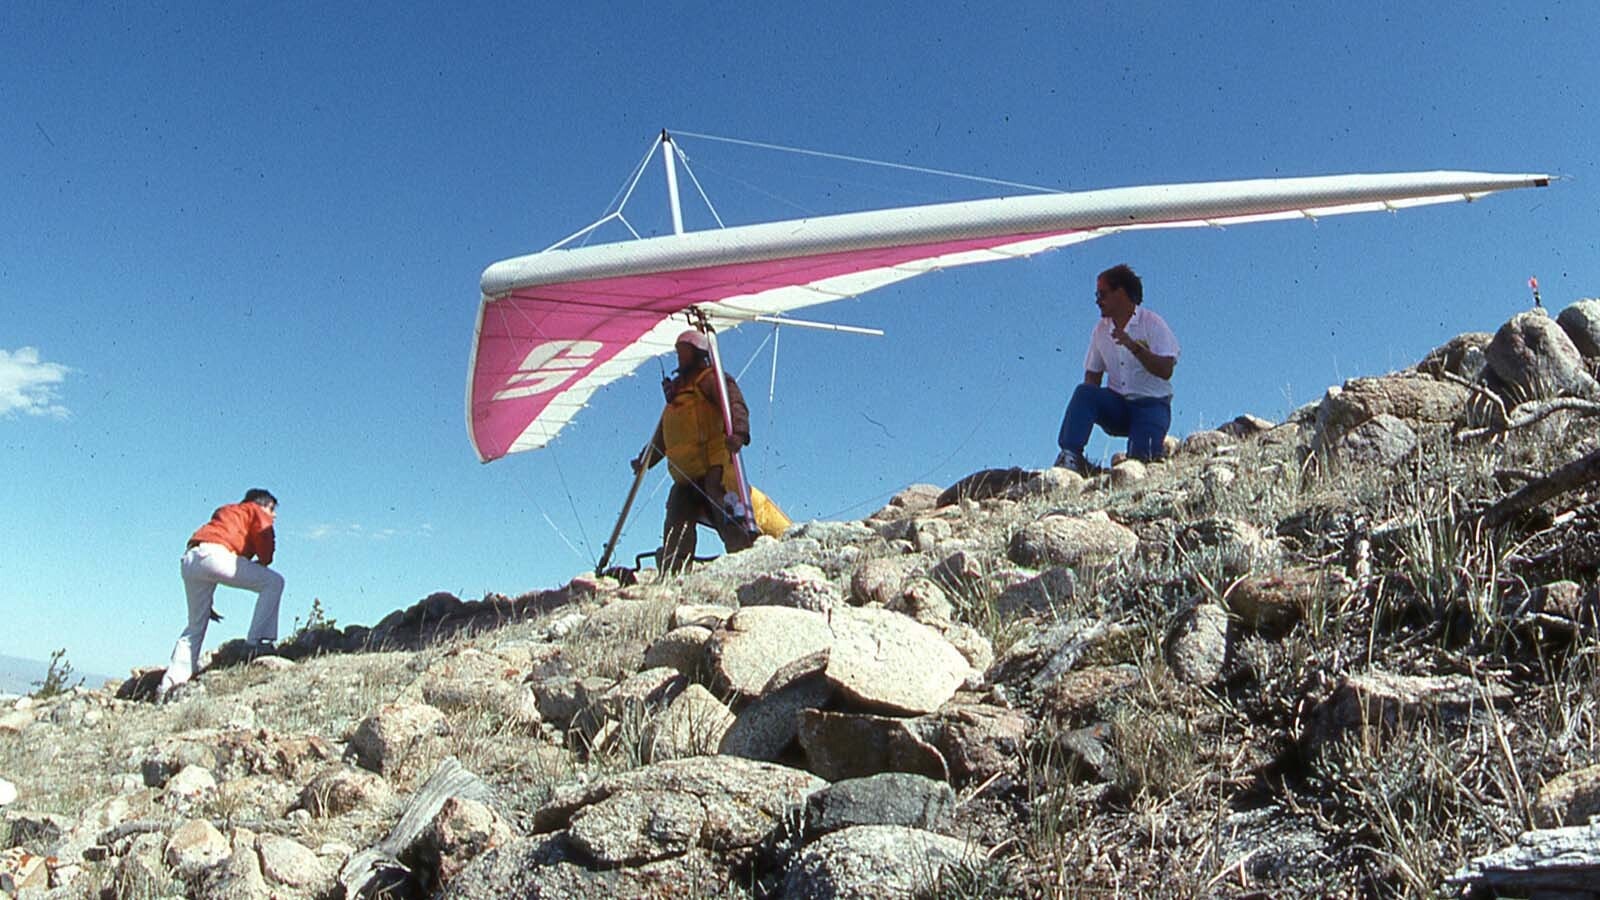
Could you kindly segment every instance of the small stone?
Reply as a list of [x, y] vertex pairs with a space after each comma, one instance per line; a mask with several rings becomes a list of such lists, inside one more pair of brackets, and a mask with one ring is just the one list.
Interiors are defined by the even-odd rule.
[[184, 822], [173, 831], [163, 855], [164, 862], [186, 880], [228, 858], [232, 851], [227, 838], [206, 820], [193, 819]]
[[169, 796], [192, 802], [215, 792], [218, 784], [212, 773], [207, 769], [200, 766], [191, 765], [185, 767], [169, 780], [166, 785], [166, 791]]

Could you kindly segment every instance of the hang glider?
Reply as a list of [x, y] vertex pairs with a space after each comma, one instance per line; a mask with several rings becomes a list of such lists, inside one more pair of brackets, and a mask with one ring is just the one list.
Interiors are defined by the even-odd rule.
[[651, 358], [671, 352], [687, 311], [696, 310], [718, 329], [860, 294], [938, 269], [1024, 257], [1128, 230], [1218, 226], [1398, 209], [1481, 197], [1501, 190], [1549, 185], [1549, 175], [1441, 171], [1290, 178], [1131, 187], [967, 201], [806, 218], [539, 253], [496, 262], [481, 274], [481, 300], [467, 388], [468, 430], [482, 462], [546, 445], [599, 388], [622, 377]]

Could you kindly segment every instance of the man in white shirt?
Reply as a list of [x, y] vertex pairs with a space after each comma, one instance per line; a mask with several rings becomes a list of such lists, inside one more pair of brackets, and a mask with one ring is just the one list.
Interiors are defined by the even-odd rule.
[[1128, 456], [1139, 460], [1161, 459], [1164, 440], [1171, 421], [1172, 374], [1181, 350], [1169, 326], [1156, 313], [1142, 308], [1142, 282], [1130, 267], [1122, 263], [1099, 274], [1095, 296], [1102, 317], [1093, 329], [1085, 361], [1085, 377], [1069, 401], [1058, 436], [1059, 454], [1055, 464], [1086, 474], [1090, 470], [1083, 453], [1095, 424], [1111, 435], [1128, 437]]

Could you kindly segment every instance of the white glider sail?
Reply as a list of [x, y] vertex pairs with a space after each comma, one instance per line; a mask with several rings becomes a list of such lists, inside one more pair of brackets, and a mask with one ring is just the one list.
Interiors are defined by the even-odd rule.
[[1270, 179], [1135, 187], [966, 201], [799, 219], [539, 253], [494, 263], [481, 275], [481, 301], [467, 388], [468, 428], [476, 453], [484, 462], [547, 444], [599, 388], [630, 373], [648, 359], [669, 352], [686, 321], [679, 315], [694, 308], [718, 328], [853, 296], [931, 271], [975, 263], [1012, 259], [1134, 229], [1213, 226], [1380, 211], [1483, 197], [1501, 190], [1548, 185], [1549, 175], [1464, 172], [1424, 172]]

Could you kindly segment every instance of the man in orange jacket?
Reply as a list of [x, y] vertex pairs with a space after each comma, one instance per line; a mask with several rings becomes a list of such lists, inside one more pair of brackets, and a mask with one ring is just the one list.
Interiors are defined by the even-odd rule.
[[215, 589], [218, 584], [254, 591], [258, 596], [246, 641], [257, 647], [269, 648], [277, 638], [278, 612], [285, 583], [282, 576], [268, 567], [275, 552], [274, 518], [277, 500], [268, 490], [257, 488], [249, 489], [241, 502], [217, 508], [209, 521], [191, 536], [180, 565], [187, 598], [188, 624], [177, 641], [160, 688], [162, 695], [191, 679], [198, 665], [203, 641], [210, 620]]

